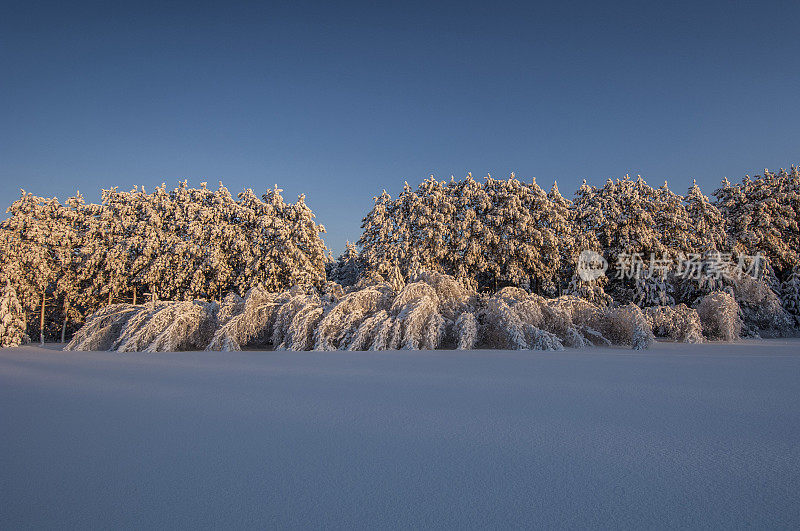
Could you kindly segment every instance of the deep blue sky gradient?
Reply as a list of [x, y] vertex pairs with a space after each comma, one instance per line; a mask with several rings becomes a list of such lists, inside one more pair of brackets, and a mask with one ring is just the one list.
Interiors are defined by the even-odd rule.
[[343, 3], [61, 2], [0, 2], [0, 201], [5, 207], [18, 196], [18, 188], [63, 199], [79, 188], [89, 200], [97, 201], [101, 187], [146, 185], [223, 181], [234, 193], [247, 186], [261, 192], [277, 182], [291, 201], [301, 192], [329, 232], [325, 242], [337, 252], [360, 235], [359, 222], [383, 188], [396, 195], [406, 180], [414, 186], [431, 173], [441, 179], [474, 175], [533, 177], [547, 189], [557, 178], [563, 194], [571, 196], [583, 178], [600, 185], [606, 178], [640, 173], [654, 186], [668, 179], [673, 189], [683, 194], [694, 177], [709, 194], [724, 175], [731, 179], [800, 162], [800, 41], [797, 37], [800, 2], [697, 2]]

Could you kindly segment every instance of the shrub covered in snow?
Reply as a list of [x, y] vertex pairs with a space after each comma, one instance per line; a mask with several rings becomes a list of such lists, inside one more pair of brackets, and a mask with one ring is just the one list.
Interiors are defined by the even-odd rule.
[[748, 331], [750, 335], [757, 336], [762, 333], [781, 336], [790, 334], [794, 325], [794, 321], [784, 308], [778, 295], [769, 287], [765, 281], [753, 278], [749, 275], [740, 275], [733, 284], [733, 290], [734, 296], [742, 311], [743, 325]]
[[[377, 276], [344, 290], [338, 284], [329, 282], [322, 288], [296, 287], [275, 294], [258, 287], [251, 289], [243, 300], [232, 293], [219, 302], [190, 301], [107, 306], [91, 316], [66, 348], [73, 350], [161, 351], [198, 349], [219, 350], [239, 350], [246, 347], [297, 350], [374, 350], [455, 348], [460, 349], [487, 348], [541, 350], [617, 345], [638, 349], [649, 348], [656, 336], [689, 343], [703, 342], [703, 335], [711, 339], [734, 340], [742, 335], [741, 309], [733, 296], [721, 291], [708, 294], [694, 310], [683, 304], [642, 308], [635, 305], [598, 305], [572, 295], [548, 299], [511, 286], [490, 295], [479, 294], [447, 275], [424, 270], [416, 275], [398, 291]], [[763, 288], [742, 285], [742, 297], [759, 293]]]
[[280, 295], [268, 292], [259, 286], [250, 289], [243, 302], [229, 297], [224, 300], [220, 313], [219, 326], [206, 349], [211, 350], [236, 351], [241, 350], [242, 345], [250, 343], [265, 345], [271, 340], [272, 330], [276, 312], [284, 299], [279, 299]]
[[188, 350], [202, 350], [212, 338], [216, 327], [216, 313], [218, 309], [217, 303], [200, 301], [182, 301], [178, 302], [160, 302], [153, 305], [146, 305], [128, 319], [113, 349], [122, 352], [140, 351], [155, 352], [164, 352]]
[[727, 293], [718, 291], [705, 296], [698, 305], [697, 310], [703, 329], [704, 334], [709, 338], [730, 341], [739, 339], [743, 325], [740, 315], [739, 305], [733, 297]]
[[203, 350], [213, 337], [217, 321], [216, 315], [220, 306], [214, 302], [194, 301], [160, 302], [138, 306], [119, 304], [108, 306], [93, 314], [65, 348], [65, 350], [110, 350], [122, 352], [166, 352], [188, 350]]
[[654, 337], [647, 319], [639, 307], [632, 303], [627, 305], [608, 309], [602, 316], [598, 327], [613, 344], [628, 345], [637, 350], [647, 349], [654, 342]]
[[142, 307], [125, 304], [113, 304], [102, 308], [87, 318], [85, 323], [74, 335], [64, 350], [89, 351], [98, 351], [113, 350], [128, 320], [134, 315], [141, 311]]
[[683, 304], [673, 306], [654, 306], [645, 308], [644, 312], [653, 332], [656, 337], [663, 337], [686, 343], [703, 343], [702, 325], [697, 311]]
[[389, 283], [381, 281], [352, 287], [343, 293], [338, 283], [325, 284], [327, 292], [311, 287], [296, 287], [280, 293], [270, 293], [260, 287], [252, 288], [244, 299], [231, 294], [219, 302], [159, 302], [142, 305], [112, 305], [102, 309], [90, 317], [68, 346], [68, 350], [158, 351], [199, 349], [218, 350], [238, 350], [249, 347], [295, 350], [374, 350], [458, 348], [498, 348], [548, 350], [615, 344], [645, 349], [652, 340], [652, 333], [641, 311], [633, 305], [617, 308], [598, 306], [572, 296], [548, 299], [509, 286], [492, 296], [479, 295], [450, 276], [423, 270], [397, 292]]

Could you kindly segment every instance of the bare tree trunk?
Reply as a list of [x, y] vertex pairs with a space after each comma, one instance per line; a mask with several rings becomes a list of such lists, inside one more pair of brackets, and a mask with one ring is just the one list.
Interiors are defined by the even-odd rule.
[[135, 287], [133, 289], [133, 304], [135, 307], [137, 300], [137, 291]]
[[108, 305], [111, 305], [112, 303], [112, 291], [109, 291], [108, 300]]
[[61, 336], [61, 344], [65, 343], [65, 336], [67, 324], [69, 308], [69, 301], [65, 296], [65, 302], [64, 317], [62, 325]]
[[44, 336], [45, 316], [46, 293], [43, 289], [42, 295], [42, 299], [40, 317], [40, 342], [41, 346], [44, 346], [45, 342]]

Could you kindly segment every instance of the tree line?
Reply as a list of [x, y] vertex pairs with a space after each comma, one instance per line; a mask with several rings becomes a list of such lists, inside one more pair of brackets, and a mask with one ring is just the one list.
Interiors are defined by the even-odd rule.
[[[547, 192], [534, 181], [499, 179], [425, 180], [414, 190], [407, 183], [396, 199], [383, 191], [363, 220], [361, 238], [334, 261], [321, 238], [324, 231], [301, 195], [296, 203], [285, 203], [277, 186], [259, 197], [250, 189], [233, 196], [221, 183], [217, 189], [190, 188], [185, 181], [172, 190], [163, 185], [148, 193], [141, 187], [124, 193], [114, 188], [103, 191], [101, 204], [87, 204], [79, 193], [63, 202], [23, 192], [8, 210], [10, 215], [0, 226], [0, 281], [14, 290], [25, 313], [28, 333], [32, 337], [65, 338], [81, 325], [89, 314], [116, 301], [137, 304], [152, 300], [221, 300], [229, 291], [243, 296], [254, 286], [275, 293], [296, 285], [321, 287], [327, 281], [349, 286], [368, 276], [401, 283], [425, 270], [446, 274], [476, 292], [495, 292], [509, 285], [546, 298], [571, 293], [598, 304], [635, 303], [642, 307], [680, 303], [695, 304], [703, 294], [732, 288], [737, 281], [733, 269], [719, 269], [720, 263], [745, 265], [796, 316], [800, 292], [800, 172], [793, 166], [789, 171], [767, 172], [731, 185], [726, 179], [709, 200], [695, 184], [682, 196], [667, 187], [650, 187], [642, 178], [609, 179], [601, 188], [582, 183], [571, 200], [562, 196], [556, 184]], [[596, 279], [582, 279], [578, 266], [582, 250], [595, 252], [609, 264], [608, 274]], [[617, 275], [614, 269], [633, 258], [640, 259], [638, 275]], [[702, 258], [693, 276], [681, 276], [681, 268], [694, 257]], [[760, 267], [754, 270], [753, 257], [761, 259]]]
[[114, 188], [103, 191], [101, 204], [87, 204], [79, 193], [62, 204], [56, 198], [42, 198], [26, 192], [7, 209], [10, 215], [0, 226], [0, 257], [3, 276], [10, 281], [26, 313], [29, 335], [36, 337], [43, 328], [47, 338], [64, 337], [81, 325], [87, 315], [103, 306], [117, 302], [140, 303], [149, 300], [219, 299], [229, 291], [244, 293], [257, 284], [276, 291], [290, 285], [319, 283], [325, 280], [326, 249], [320, 236], [325, 227], [317, 224], [302, 195], [296, 203], [285, 203], [277, 186], [258, 197], [250, 188], [234, 196], [221, 184], [216, 191], [206, 187], [190, 188], [184, 181], [171, 191], [162, 185], [149, 193], [140, 187], [124, 193]]
[[[724, 179], [712, 202], [694, 183], [684, 196], [671, 191], [667, 184], [654, 189], [641, 178], [610, 179], [600, 188], [583, 183], [570, 201], [561, 195], [555, 183], [547, 193], [534, 181], [485, 179], [484, 183], [472, 179], [441, 181], [430, 178], [414, 190], [407, 185], [395, 199], [385, 192], [374, 199], [374, 207], [363, 220], [359, 249], [351, 245], [334, 268], [352, 279], [354, 271], [406, 278], [416, 270], [432, 270], [448, 274], [485, 292], [515, 285], [548, 298], [570, 292], [595, 301], [634, 302], [642, 306], [680, 302], [694, 304], [700, 296], [734, 283], [740, 270], [756, 276], [778, 294], [795, 289], [800, 261], [800, 172], [793, 166], [789, 171], [769, 172], [732, 184]], [[581, 251], [591, 250], [605, 258], [610, 273], [594, 281], [585, 281], [576, 272]], [[639, 259], [640, 274], [621, 277], [615, 269], [632, 259]], [[680, 275], [688, 262], [694, 266], [693, 275]], [[661, 264], [656, 275], [653, 258]]]

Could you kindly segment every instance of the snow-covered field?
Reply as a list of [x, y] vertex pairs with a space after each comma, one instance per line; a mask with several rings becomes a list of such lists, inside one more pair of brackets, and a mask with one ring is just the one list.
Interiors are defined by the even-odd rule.
[[29, 347], [0, 350], [0, 528], [45, 527], [274, 527], [315, 528], [432, 527], [772, 527], [800, 527], [800, 339], [731, 344], [657, 344], [650, 350], [590, 349], [553, 352], [470, 351], [466, 352], [192, 352], [168, 354], [67, 352]]

